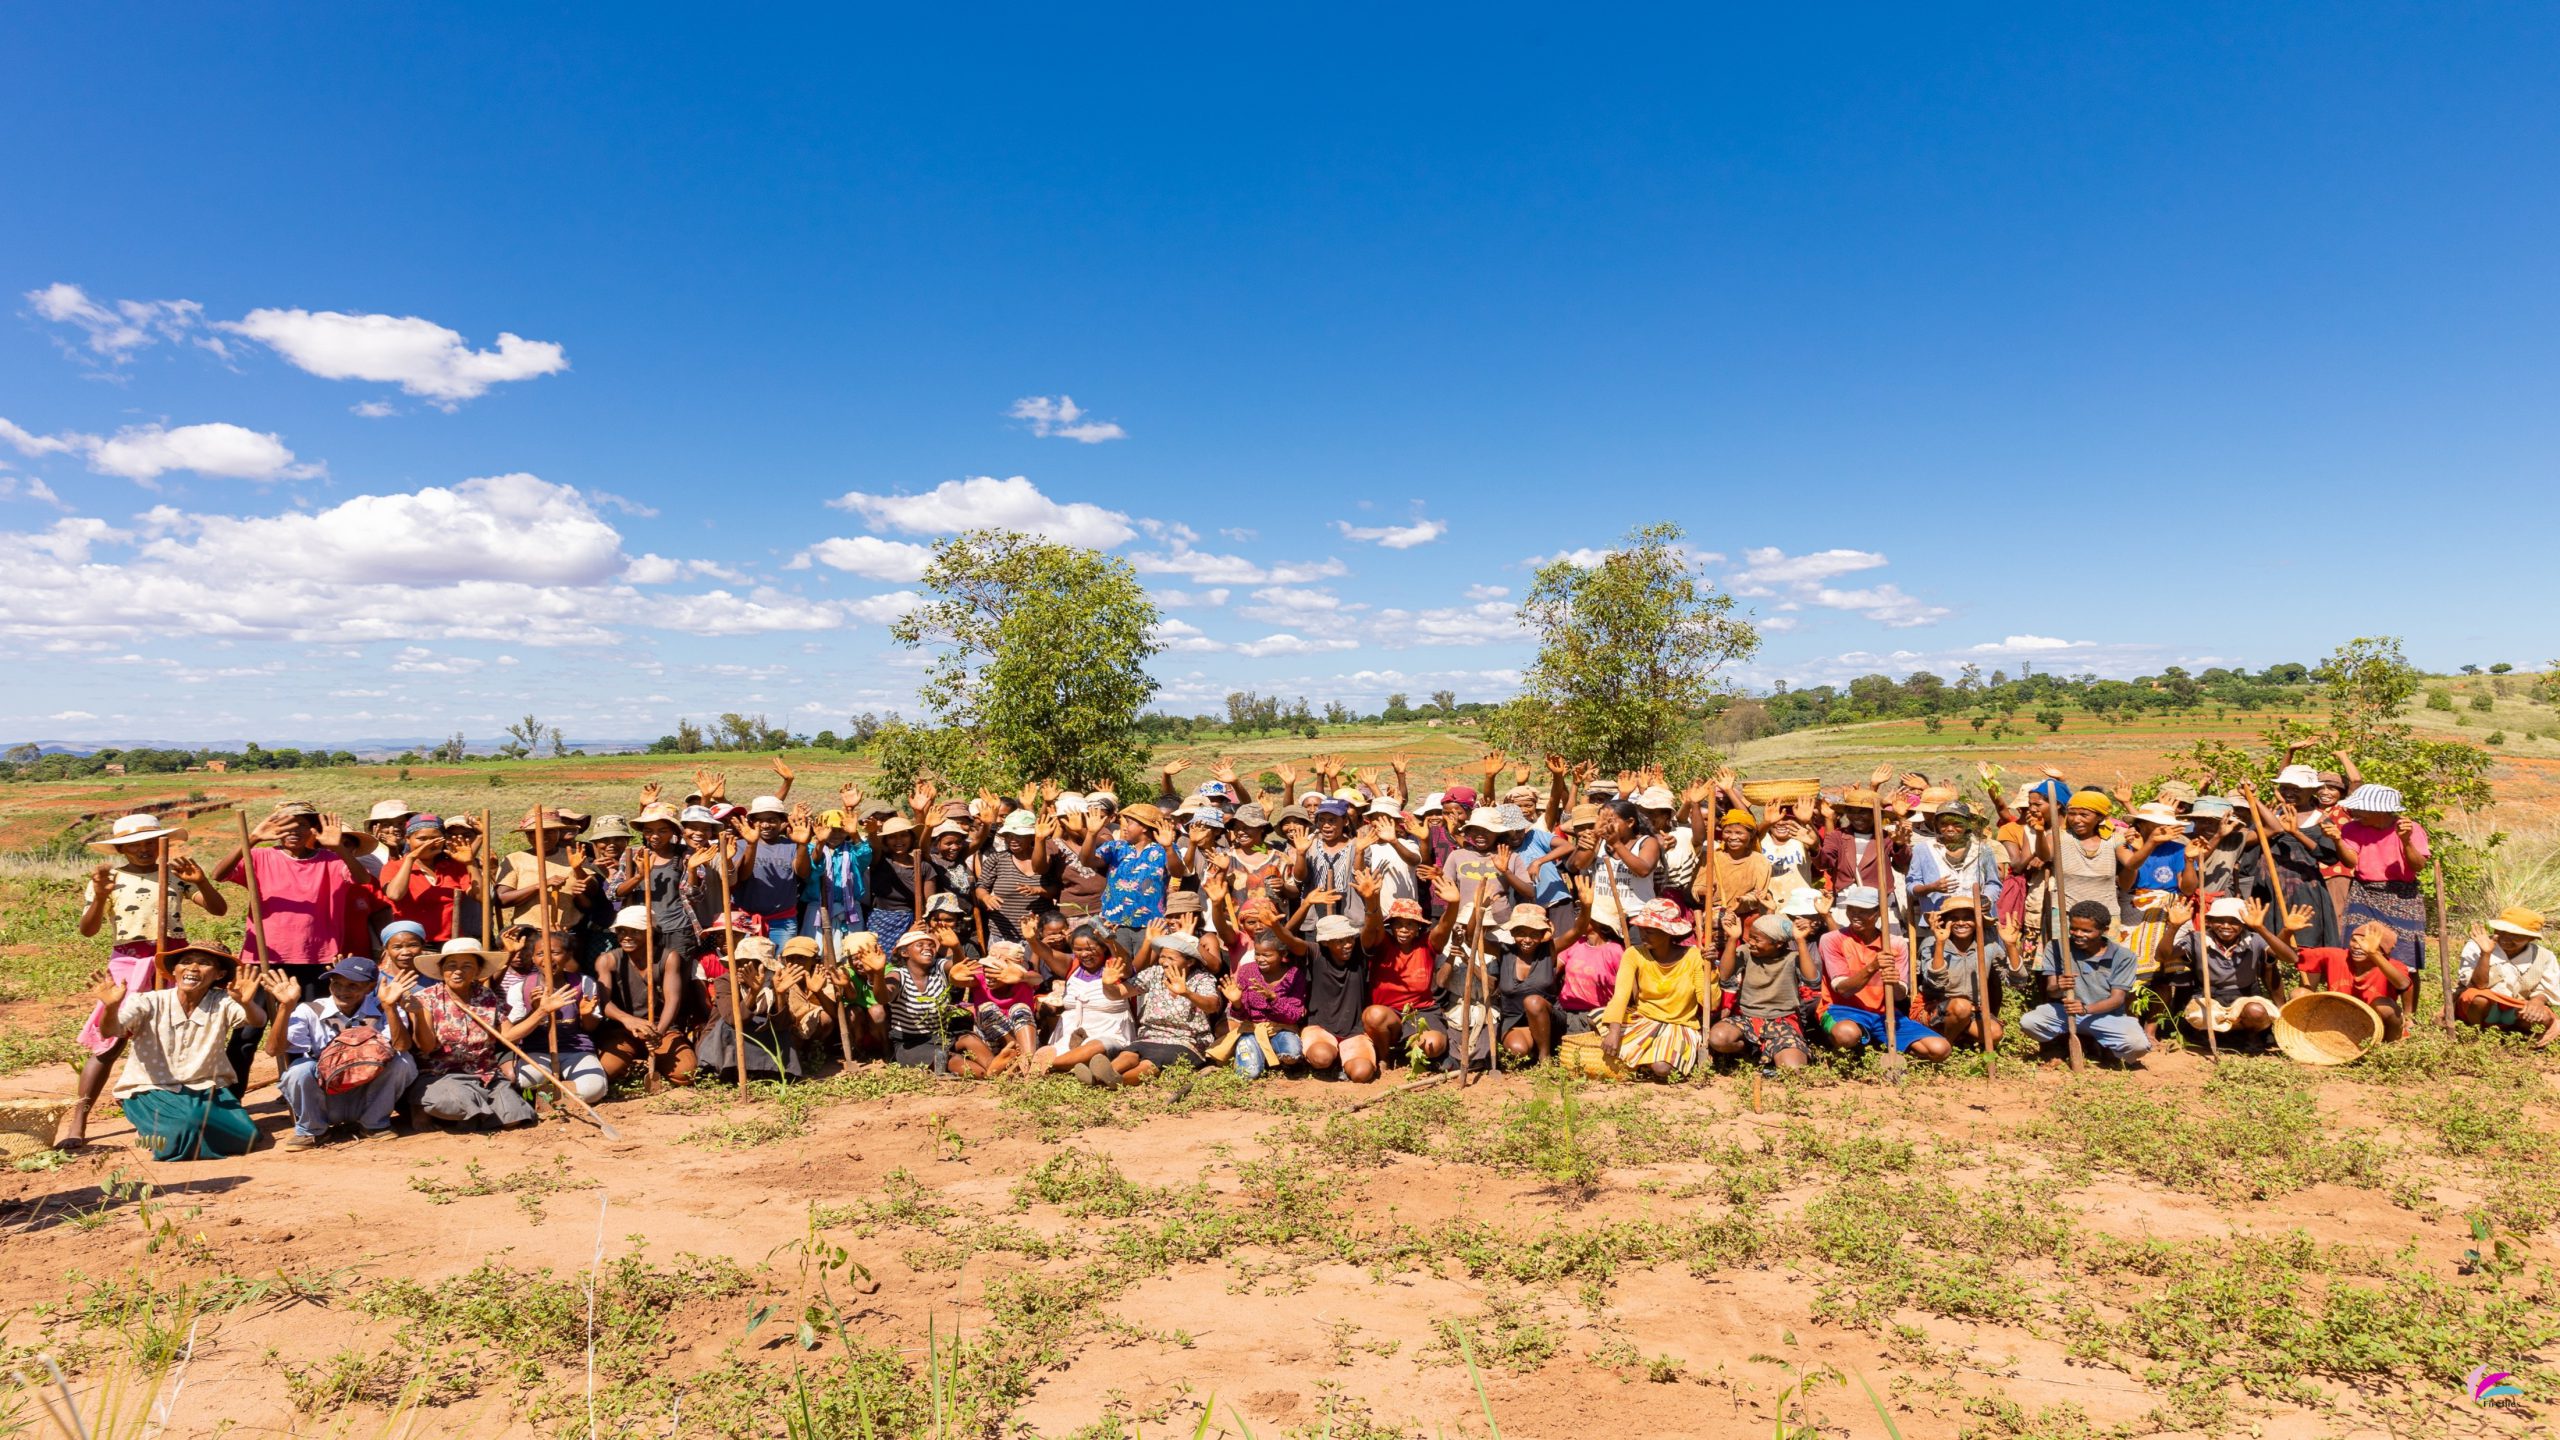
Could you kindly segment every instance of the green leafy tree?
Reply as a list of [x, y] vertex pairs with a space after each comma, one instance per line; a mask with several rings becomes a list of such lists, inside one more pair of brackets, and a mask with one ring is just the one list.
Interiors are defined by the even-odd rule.
[[1662, 521], [1636, 529], [1599, 563], [1586, 567], [1562, 559], [1540, 568], [1517, 614], [1539, 645], [1518, 697], [1494, 717], [1493, 732], [1515, 751], [1559, 754], [1598, 763], [1605, 771], [1658, 763], [1691, 774], [1712, 760], [1701, 724], [1724, 689], [1717, 672], [1758, 652], [1759, 634], [1750, 621], [1732, 617], [1733, 597], [1708, 590], [1690, 570], [1681, 527]]
[[1149, 754], [1138, 719], [1158, 688], [1145, 664], [1160, 648], [1150, 637], [1161, 615], [1125, 560], [1008, 530], [975, 530], [938, 542], [922, 583], [934, 599], [898, 620], [892, 634], [905, 646], [938, 650], [928, 675], [927, 700], [943, 724], [979, 746], [1006, 779], [1052, 779], [1082, 787], [1102, 778], [1133, 780]]

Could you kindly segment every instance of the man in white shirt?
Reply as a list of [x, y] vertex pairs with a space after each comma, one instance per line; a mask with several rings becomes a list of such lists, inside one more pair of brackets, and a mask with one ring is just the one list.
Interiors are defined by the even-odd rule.
[[2538, 912], [2519, 906], [2504, 910], [2484, 928], [2476, 926], [2461, 955], [2466, 982], [2457, 1002], [2457, 1013], [2464, 1022], [2488, 1028], [2513, 1029], [2535, 1034], [2534, 1047], [2548, 1047], [2560, 1034], [2560, 959], [2538, 942], [2545, 918]]

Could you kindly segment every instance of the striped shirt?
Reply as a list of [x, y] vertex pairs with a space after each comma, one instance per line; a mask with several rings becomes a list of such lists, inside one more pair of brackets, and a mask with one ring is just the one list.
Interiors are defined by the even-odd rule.
[[950, 985], [947, 963], [938, 956], [921, 978], [907, 965], [893, 963], [887, 971], [890, 1029], [899, 1036], [938, 1035], [944, 1033], [946, 1006]]

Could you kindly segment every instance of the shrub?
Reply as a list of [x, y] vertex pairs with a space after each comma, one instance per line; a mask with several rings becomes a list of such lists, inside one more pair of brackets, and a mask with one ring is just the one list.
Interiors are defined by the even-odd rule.
[[2439, 687], [2427, 691], [2425, 699], [2425, 708], [2434, 711], [2452, 712], [2455, 708], [2452, 694], [2449, 689]]

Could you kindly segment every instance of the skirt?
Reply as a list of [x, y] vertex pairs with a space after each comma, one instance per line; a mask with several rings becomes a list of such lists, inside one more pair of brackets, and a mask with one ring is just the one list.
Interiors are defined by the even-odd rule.
[[898, 939], [914, 926], [914, 912], [910, 910], [873, 909], [865, 919], [864, 925], [880, 942], [885, 951], [894, 955]]
[[[745, 1069], [750, 1076], [760, 1074], [798, 1079], [804, 1074], [798, 1046], [768, 1020], [750, 1023], [746, 1030]], [[695, 1047], [700, 1071], [720, 1074], [735, 1071], [739, 1051], [729, 1019], [717, 1016], [701, 1035]]]
[[2389, 927], [2396, 935], [2390, 957], [2414, 971], [2425, 968], [2424, 940], [2426, 923], [2426, 906], [2418, 881], [2368, 882], [2350, 878], [2344, 930], [2350, 938], [2355, 930], [2367, 922], [2378, 921]]
[[1665, 1063], [1676, 1073], [1687, 1073], [1694, 1069], [1699, 1057], [1699, 1031], [1697, 1027], [1671, 1024], [1639, 1016], [1628, 1020], [1619, 1048], [1621, 1064], [1632, 1068], [1655, 1063]]
[[231, 1090], [150, 1089], [119, 1098], [118, 1105], [156, 1161], [194, 1160], [247, 1154], [259, 1133]]
[[[156, 946], [150, 941], [134, 941], [115, 945], [107, 966], [108, 975], [122, 984], [128, 996], [149, 990], [152, 986]], [[122, 1043], [122, 1037], [107, 1034], [102, 1026], [107, 1012], [103, 1005], [96, 1007], [78, 1036], [78, 1042], [89, 1054], [103, 1056]]]

